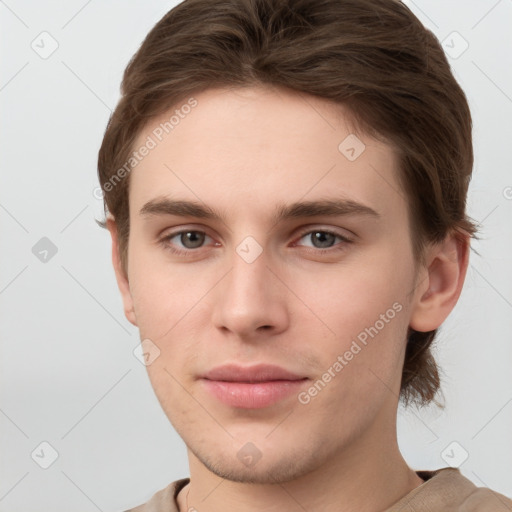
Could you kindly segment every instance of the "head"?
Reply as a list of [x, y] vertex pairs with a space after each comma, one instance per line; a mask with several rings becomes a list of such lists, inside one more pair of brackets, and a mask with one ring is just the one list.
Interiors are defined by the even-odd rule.
[[[296, 464], [297, 439], [311, 438], [311, 457], [304, 457], [304, 468], [351, 441], [359, 433], [396, 413], [397, 402], [426, 404], [434, 400], [441, 381], [431, 350], [438, 329], [459, 298], [467, 266], [470, 240], [477, 228], [466, 214], [466, 196], [473, 164], [470, 110], [464, 93], [455, 80], [439, 42], [402, 3], [392, 0], [186, 0], [163, 17], [152, 29], [124, 72], [121, 98], [110, 119], [99, 154], [98, 170], [113, 247], [113, 261], [127, 317], [160, 352], [147, 371], [166, 414], [192, 451], [213, 468], [227, 440], [255, 439], [261, 448], [279, 447], [275, 460], [267, 459], [277, 479]], [[240, 416], [205, 393], [200, 377], [211, 368], [227, 362], [279, 364], [311, 380], [292, 404], [289, 400]], [[266, 437], [280, 407], [293, 407], [295, 421], [282, 425], [270, 438]], [[342, 432], [327, 443], [331, 426], [342, 422]], [[216, 466], [218, 473], [236, 478], [232, 471]]]

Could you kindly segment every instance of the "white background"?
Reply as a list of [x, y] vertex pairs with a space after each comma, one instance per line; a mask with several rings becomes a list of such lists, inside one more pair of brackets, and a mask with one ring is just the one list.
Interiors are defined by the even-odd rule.
[[[125, 319], [111, 264], [109, 235], [93, 221], [102, 218], [102, 202], [95, 197], [97, 154], [110, 112], [116, 106], [123, 69], [149, 30], [177, 2], [151, 1], [8, 1], [0, 2], [1, 50], [0, 96], [2, 132], [0, 140], [1, 167], [0, 214], [2, 245], [0, 267], [1, 369], [1, 407], [0, 512], [65, 511], [120, 511], [143, 502], [173, 480], [189, 476], [185, 447], [160, 409], [147, 377], [146, 369], [132, 354], [138, 342], [138, 331]], [[454, 441], [448, 452], [461, 459], [465, 449], [469, 455], [459, 469], [475, 483], [512, 496], [512, 125], [512, 3], [508, 0], [417, 0], [406, 2], [428, 29], [460, 51], [462, 40], [449, 35], [456, 30], [470, 46], [458, 58], [449, 58], [454, 74], [468, 96], [474, 123], [475, 168], [469, 196], [469, 214], [483, 224], [482, 241], [474, 244], [471, 260], [463, 294], [452, 315], [442, 328], [436, 353], [442, 368], [446, 410], [400, 411], [399, 439], [405, 458], [414, 469], [433, 469], [448, 466], [441, 454]], [[41, 58], [30, 46], [46, 30], [60, 45], [48, 59]], [[58, 252], [44, 264], [31, 251], [42, 237], [50, 238]], [[44, 470], [31, 458], [32, 451], [48, 457], [51, 449], [38, 446], [45, 440], [58, 452], [58, 459]]]

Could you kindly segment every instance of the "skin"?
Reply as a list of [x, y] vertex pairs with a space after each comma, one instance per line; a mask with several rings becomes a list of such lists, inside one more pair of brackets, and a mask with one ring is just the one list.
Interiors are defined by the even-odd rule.
[[[211, 89], [195, 96], [199, 104], [130, 172], [130, 230], [127, 273], [120, 266], [115, 219], [107, 220], [113, 243], [112, 258], [127, 319], [140, 329], [141, 339], [151, 339], [161, 353], [147, 368], [151, 384], [169, 420], [187, 445], [191, 480], [178, 496], [180, 510], [217, 511], [381, 511], [423, 483], [401, 456], [396, 438], [396, 417], [407, 330], [427, 331], [439, 327], [458, 301], [468, 264], [468, 238], [451, 236], [427, 250], [427, 266], [417, 268], [413, 257], [406, 200], [397, 180], [397, 161], [393, 147], [361, 134], [357, 136], [367, 147], [354, 161], [349, 161], [337, 147], [352, 131], [347, 112], [325, 100], [276, 88], [253, 87], [245, 89]], [[227, 406], [208, 393], [198, 376], [228, 361], [242, 364], [271, 363], [309, 378], [306, 390], [326, 372], [366, 327], [373, 326], [397, 302], [403, 308], [305, 405], [294, 395], [263, 409], [243, 409]], [[373, 208], [379, 215], [321, 215], [273, 221], [276, 205], [341, 198], [349, 199]], [[175, 215], [140, 215], [140, 210], [148, 201], [165, 196], [170, 199], [194, 201], [220, 212], [222, 220]], [[263, 252], [250, 264], [235, 249], [248, 235], [256, 240]], [[162, 238], [181, 230], [206, 232], [203, 245], [191, 245], [179, 235], [161, 243]], [[242, 463], [236, 454], [250, 441], [262, 457], [250, 467]], [[173, 110], [146, 125], [134, 146], [139, 147], [159, 124], [170, 117]], [[323, 252], [312, 236], [319, 230], [324, 237]], [[178, 255], [171, 248], [187, 252]]]

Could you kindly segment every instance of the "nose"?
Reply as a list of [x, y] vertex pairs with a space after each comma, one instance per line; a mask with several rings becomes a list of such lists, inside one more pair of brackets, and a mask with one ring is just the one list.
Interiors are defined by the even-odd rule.
[[216, 293], [213, 309], [213, 322], [215, 327], [245, 339], [281, 333], [288, 328], [289, 320], [289, 313], [286, 301], [286, 288], [282, 281], [276, 276], [277, 272], [271, 266], [271, 261], [264, 250], [254, 261], [248, 260], [234, 252], [232, 259], [232, 266], [230, 270], [215, 289]]

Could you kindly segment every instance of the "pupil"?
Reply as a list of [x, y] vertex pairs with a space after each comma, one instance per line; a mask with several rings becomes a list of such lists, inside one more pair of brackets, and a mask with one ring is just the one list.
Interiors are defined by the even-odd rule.
[[322, 248], [331, 247], [333, 242], [334, 242], [335, 236], [334, 234], [323, 232], [315, 232], [313, 235], [313, 244], [317, 247]]
[[204, 241], [204, 234], [197, 232], [193, 231], [191, 232], [181, 233], [181, 241], [184, 246], [188, 248], [196, 248], [201, 246]]

